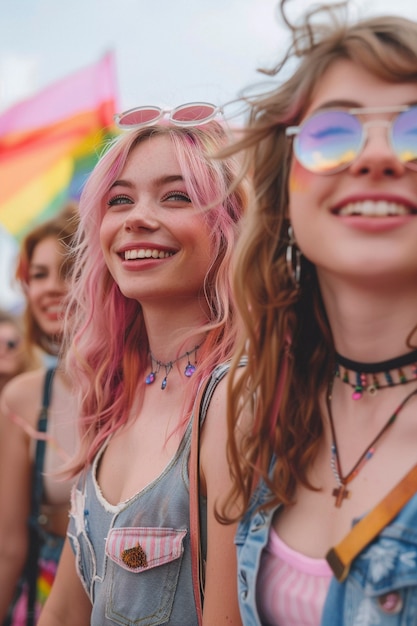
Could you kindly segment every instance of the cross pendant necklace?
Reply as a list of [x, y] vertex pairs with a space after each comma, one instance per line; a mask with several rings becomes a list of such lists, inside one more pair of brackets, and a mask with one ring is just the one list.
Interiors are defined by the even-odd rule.
[[[334, 425], [332, 425], [333, 420], [331, 416], [330, 420], [332, 427], [332, 433], [333, 441], [331, 449], [332, 456], [331, 457], [331, 468], [338, 486], [332, 490], [332, 496], [335, 497], [335, 506], [339, 509], [342, 505], [344, 500], [350, 498], [351, 492], [347, 487], [347, 484], [353, 479], [354, 475], [351, 475], [351, 471], [347, 476], [343, 476], [340, 466], [339, 458], [337, 452], [337, 448], [335, 442], [334, 429]], [[356, 470], [355, 477], [358, 472], [360, 470]]]
[[331, 468], [338, 486], [332, 490], [332, 496], [335, 497], [335, 507], [340, 508], [345, 500], [350, 498], [352, 492], [346, 487], [358, 474], [366, 462], [372, 458], [375, 452], [375, 445], [396, 420], [400, 412], [407, 402], [417, 393], [417, 389], [415, 389], [405, 397], [397, 408], [361, 455], [348, 474], [343, 475], [341, 467], [331, 406], [332, 392], [332, 383], [330, 383], [326, 397], [326, 401], [332, 438], [331, 457]]
[[344, 484], [340, 484], [339, 487], [333, 489], [332, 494], [336, 499], [335, 502], [335, 506], [339, 508], [340, 508], [342, 504], [344, 499], [349, 498], [351, 493]]

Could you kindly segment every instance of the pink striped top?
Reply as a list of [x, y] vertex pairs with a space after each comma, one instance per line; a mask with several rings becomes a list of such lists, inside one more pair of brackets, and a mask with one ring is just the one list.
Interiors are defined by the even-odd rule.
[[279, 538], [275, 530], [271, 528], [268, 543], [262, 554], [257, 586], [257, 605], [263, 626], [319, 626], [325, 599], [332, 575], [331, 570], [325, 559], [317, 559], [306, 556], [290, 548]]

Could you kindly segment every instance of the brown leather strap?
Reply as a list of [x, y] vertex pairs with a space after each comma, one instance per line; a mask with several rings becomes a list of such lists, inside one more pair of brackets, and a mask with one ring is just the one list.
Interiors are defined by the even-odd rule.
[[417, 465], [415, 465], [404, 477], [387, 495], [382, 501], [354, 526], [342, 541], [327, 553], [326, 558], [337, 579], [341, 582], [347, 577], [352, 561], [381, 531], [385, 526], [389, 524], [409, 500], [417, 492]]
[[229, 370], [229, 364], [225, 363], [216, 367], [209, 378], [203, 381], [200, 386], [194, 403], [191, 442], [189, 471], [190, 491], [190, 541], [193, 590], [198, 620], [198, 626], [202, 626], [204, 587], [204, 567], [201, 553], [200, 526], [200, 481], [199, 476], [200, 426], [204, 421], [212, 396], [218, 384]]
[[200, 408], [206, 385], [207, 384], [201, 384], [194, 406], [191, 441], [189, 474], [190, 486], [190, 538], [191, 564], [194, 598], [196, 607], [198, 622], [198, 626], [202, 626], [202, 597], [201, 576], [200, 572], [201, 568], [200, 521], [199, 498], [200, 489], [199, 486], [199, 442], [200, 420]]

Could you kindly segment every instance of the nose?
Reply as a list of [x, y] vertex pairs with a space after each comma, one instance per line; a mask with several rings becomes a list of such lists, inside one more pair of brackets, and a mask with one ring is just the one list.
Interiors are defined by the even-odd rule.
[[144, 201], [133, 205], [126, 218], [124, 225], [127, 231], [146, 230], [151, 231], [155, 230], [160, 226], [154, 209], [149, 202]]
[[67, 292], [68, 288], [67, 275], [66, 277], [64, 258], [60, 257], [57, 263], [51, 264], [47, 271], [46, 270], [45, 275], [40, 281], [29, 281], [29, 288], [31, 292], [36, 292], [40, 290], [43, 292], [56, 293], [61, 294]]
[[55, 293], [63, 293], [67, 292], [68, 288], [67, 282], [64, 275], [62, 270], [59, 267], [56, 272], [51, 272], [48, 280], [46, 286], [49, 291]]
[[399, 160], [390, 143], [388, 136], [390, 124], [387, 120], [377, 120], [364, 123], [365, 142], [361, 152], [353, 162], [350, 167], [352, 173], [356, 175], [370, 175], [378, 177], [394, 177], [401, 176], [406, 169], [404, 164]]

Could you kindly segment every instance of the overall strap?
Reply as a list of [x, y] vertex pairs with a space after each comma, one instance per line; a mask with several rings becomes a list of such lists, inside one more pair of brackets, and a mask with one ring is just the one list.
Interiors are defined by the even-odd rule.
[[[31, 513], [35, 515], [37, 519], [39, 509], [42, 501], [43, 489], [43, 470], [46, 447], [46, 442], [43, 438], [36, 441], [34, 472], [32, 486], [32, 502]], [[50, 403], [52, 392], [52, 383], [55, 372], [55, 368], [51, 368], [46, 371], [43, 391], [42, 406], [37, 425], [37, 431], [41, 433], [46, 433], [47, 429], [48, 410]]]
[[[33, 626], [35, 622], [35, 610], [37, 587], [38, 564], [40, 544], [39, 545], [38, 522], [43, 493], [43, 471], [46, 446], [46, 442], [43, 438], [36, 441], [35, 455], [32, 479], [31, 492], [31, 509], [29, 521], [29, 549], [27, 573], [28, 591], [28, 596], [27, 617], [26, 626]], [[43, 391], [42, 406], [37, 425], [37, 431], [41, 433], [46, 433], [47, 427], [48, 410], [50, 403], [52, 392], [52, 383], [55, 372], [55, 368], [51, 368], [46, 371]]]
[[[230, 363], [226, 363], [216, 367], [209, 378], [200, 385], [194, 405], [192, 427], [189, 474], [190, 486], [190, 537], [191, 559], [193, 589], [198, 621], [198, 626], [202, 625], [204, 591], [204, 570], [201, 551], [200, 528], [201, 524], [200, 513], [200, 496], [199, 463], [200, 450], [199, 441], [200, 429], [204, 422], [211, 399], [217, 386], [229, 370]], [[240, 365], [244, 365], [246, 361], [242, 360]]]

